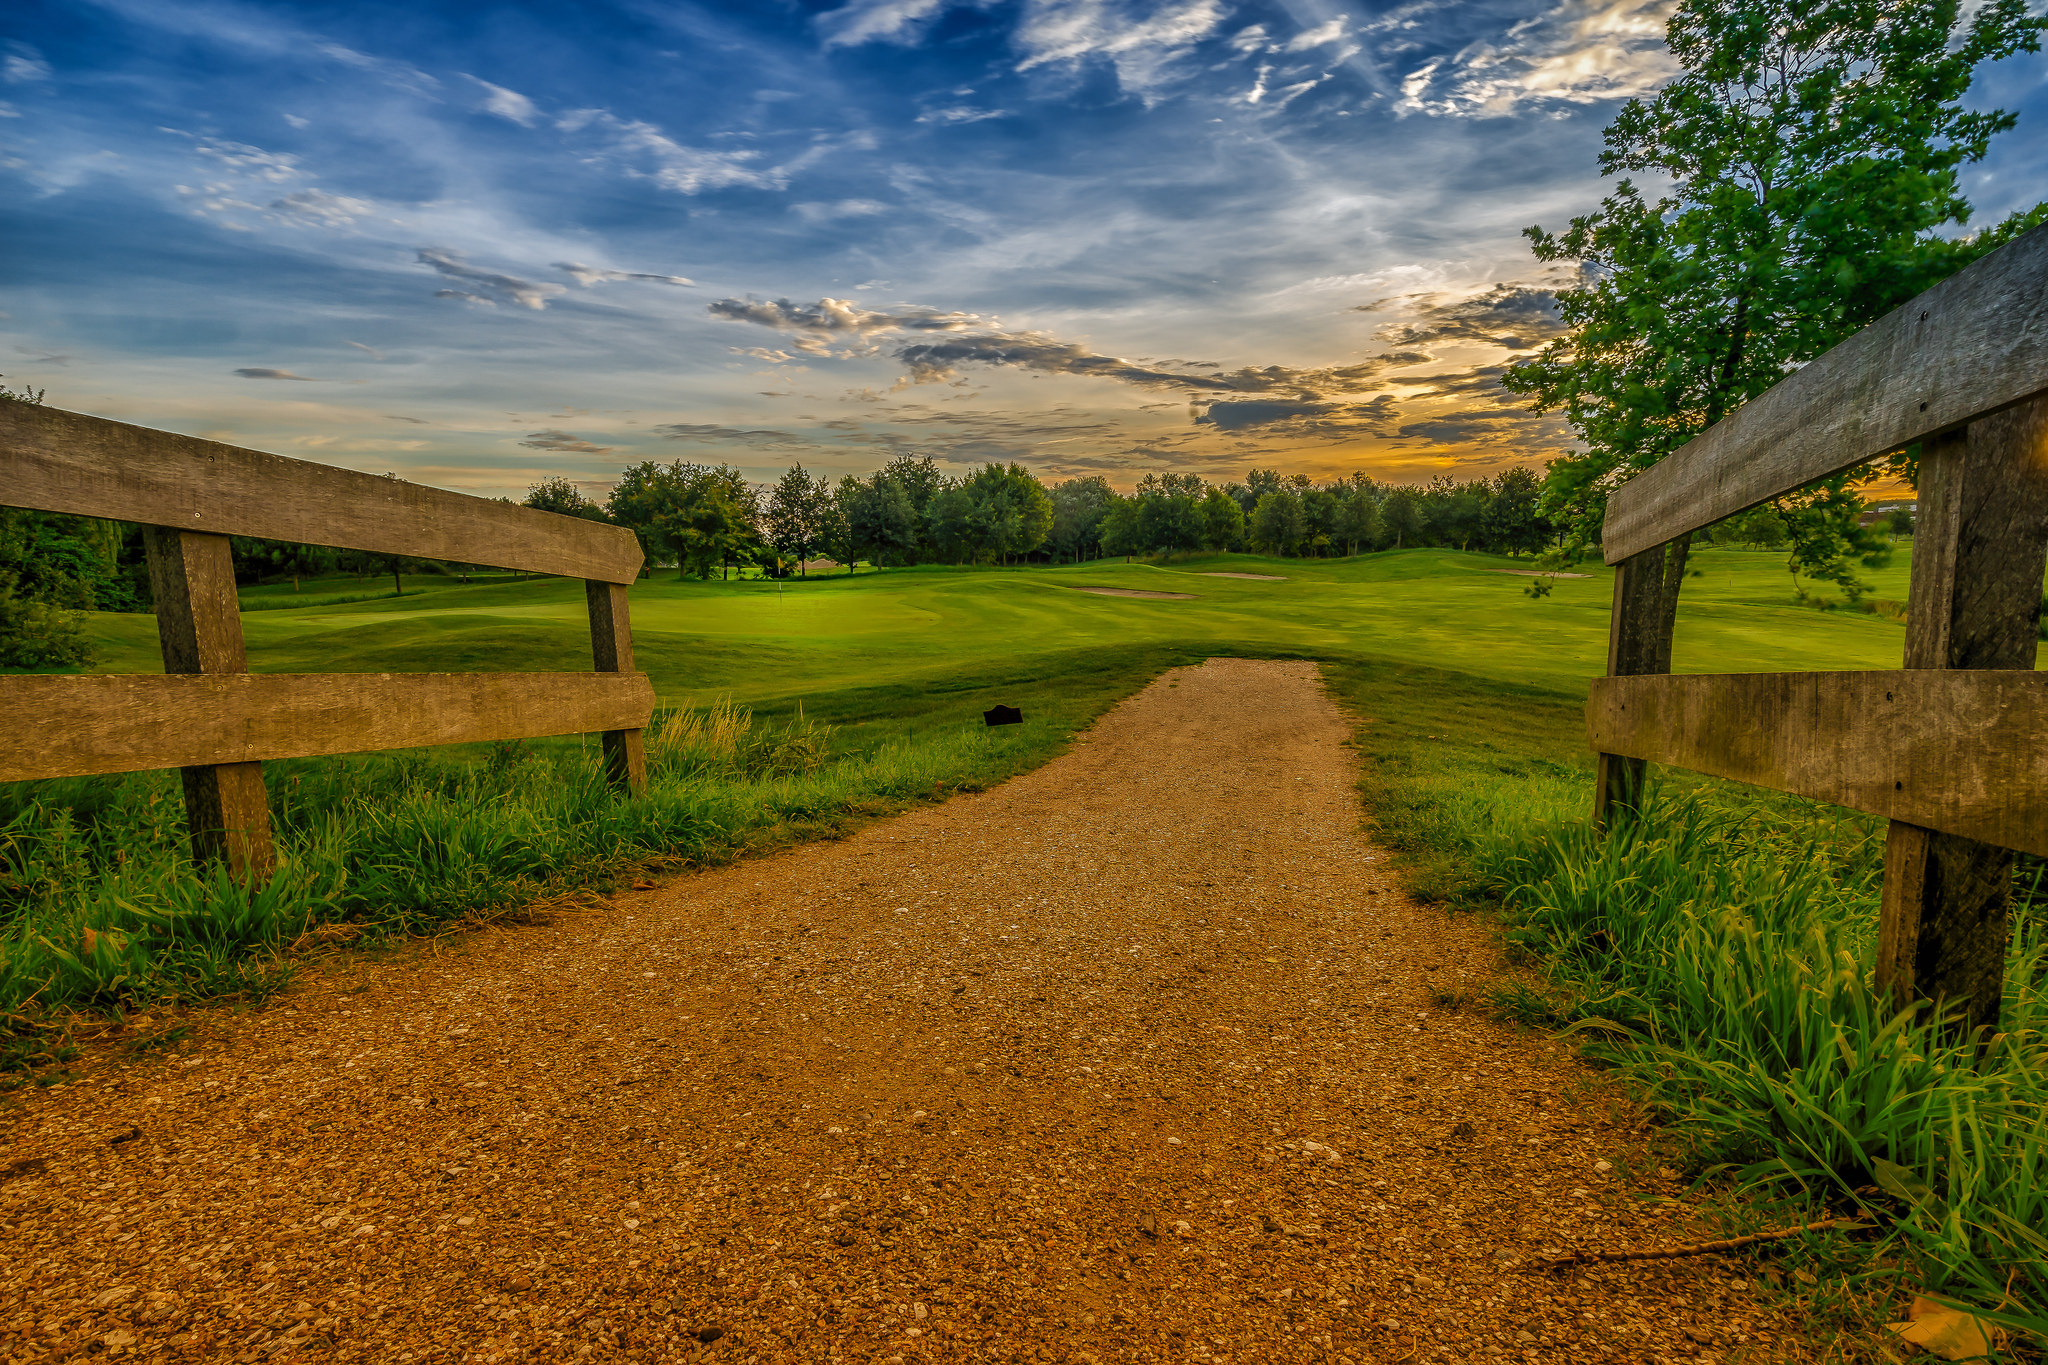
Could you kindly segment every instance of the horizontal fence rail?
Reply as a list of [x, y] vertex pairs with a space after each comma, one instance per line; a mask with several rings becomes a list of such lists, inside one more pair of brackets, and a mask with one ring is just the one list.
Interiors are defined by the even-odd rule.
[[645, 675], [596, 672], [318, 675], [267, 674], [14, 677], [0, 680], [0, 695], [14, 716], [33, 716], [35, 724], [0, 730], [0, 781], [238, 763], [401, 748], [643, 728], [651, 717], [655, 694]]
[[1644, 675], [1603, 678], [1593, 682], [1587, 712], [1589, 740], [1595, 751], [1643, 759], [1804, 796], [1997, 846], [2048, 856], [2048, 720], [2048, 675], [2033, 672], [1918, 670], [1715, 675]]
[[1602, 537], [1603, 556], [1610, 565], [1795, 489], [2048, 391], [2048, 226], [2041, 226], [1969, 266], [1825, 353], [1655, 465], [1618, 487], [1610, 497]]
[[[277, 863], [261, 763], [274, 759], [576, 733], [600, 733], [606, 777], [621, 791], [645, 791], [644, 729], [655, 701], [650, 682], [634, 668], [627, 591], [644, 561], [635, 534], [618, 527], [26, 403], [0, 403], [0, 506], [141, 523], [165, 674], [161, 676], [0, 676], [0, 782], [178, 767], [195, 860], [225, 862], [236, 876], [261, 880]], [[229, 537], [236, 535], [582, 578], [592, 642], [592, 673], [250, 675]]]
[[[1889, 819], [1875, 981], [1896, 1005], [1933, 1001], [1952, 1025], [1986, 1036], [2000, 1027], [2015, 851], [2048, 856], [2048, 683], [2036, 672], [2044, 570], [2048, 570], [2048, 225], [1993, 252], [1827, 352], [1611, 493], [1602, 532], [1604, 558], [1616, 567], [1608, 675], [1589, 689], [1588, 738], [1597, 755], [1596, 824], [1641, 813], [1646, 762], [1666, 764], [1847, 806]], [[1920, 442], [1913, 561], [1901, 671], [1669, 676], [1671, 636], [1689, 532], [1914, 442]]]
[[629, 584], [638, 576], [643, 557], [634, 533], [620, 527], [27, 403], [0, 403], [0, 502], [9, 506], [221, 534], [237, 535]]

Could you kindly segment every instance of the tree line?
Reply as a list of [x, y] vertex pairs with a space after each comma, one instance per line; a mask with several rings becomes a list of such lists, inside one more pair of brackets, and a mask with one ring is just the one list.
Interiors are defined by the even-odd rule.
[[733, 466], [645, 462], [628, 468], [602, 504], [559, 477], [533, 486], [524, 504], [555, 513], [610, 521], [634, 530], [650, 563], [673, 564], [684, 576], [708, 577], [756, 564], [772, 575], [803, 571], [815, 559], [876, 564], [1057, 562], [1202, 550], [1324, 557], [1395, 548], [1442, 546], [1515, 555], [1539, 551], [1557, 539], [1557, 529], [1538, 507], [1542, 481], [1525, 468], [1463, 483], [1441, 475], [1424, 486], [1387, 484], [1360, 473], [1320, 485], [1304, 475], [1252, 468], [1244, 480], [1213, 483], [1191, 473], [1147, 473], [1130, 494], [1118, 493], [1102, 475], [1046, 483], [1019, 464], [990, 463], [963, 478], [945, 475], [931, 458], [906, 455], [871, 473], [832, 480], [794, 465], [772, 485], [754, 486]]

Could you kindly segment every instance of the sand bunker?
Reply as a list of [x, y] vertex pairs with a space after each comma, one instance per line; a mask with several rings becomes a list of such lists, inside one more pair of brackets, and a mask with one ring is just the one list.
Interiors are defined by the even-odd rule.
[[1581, 573], [1515, 570], [1501, 569], [1489, 569], [1483, 571], [1494, 573], [1518, 576], [1580, 579], [1591, 577]]
[[1192, 600], [1196, 598], [1196, 594], [1103, 587], [1073, 587], [1069, 590], [1098, 595], [1135, 598]]
[[1209, 576], [1262, 581], [1288, 581], [1285, 576], [1280, 576], [1238, 572], [1218, 571], [1199, 571], [1201, 576]]

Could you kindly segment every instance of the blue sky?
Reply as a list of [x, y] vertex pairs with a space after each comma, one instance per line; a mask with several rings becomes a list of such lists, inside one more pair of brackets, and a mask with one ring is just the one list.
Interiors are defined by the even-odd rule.
[[[1518, 234], [1596, 205], [1599, 134], [1622, 98], [1651, 91], [1667, 71], [1661, 0], [1340, 4], [1311, 0], [854, 0], [850, 3], [286, 4], [15, 0], [0, 23], [0, 371], [70, 408], [468, 491], [511, 495], [560, 474], [600, 494], [623, 464], [649, 458], [731, 462], [764, 479], [795, 461], [834, 474], [871, 469], [900, 452], [929, 453], [959, 472], [987, 459], [1018, 459], [1049, 479], [1098, 472], [1125, 486], [1151, 468], [1239, 478], [1250, 465], [1417, 480], [1541, 461], [1564, 433], [1511, 405], [1490, 376], [1512, 348], [1547, 336], [1546, 280]], [[1982, 220], [2034, 202], [2048, 183], [2048, 59], [2028, 56], [1988, 73], [1972, 102], [2019, 109], [2023, 121], [1965, 181]]]

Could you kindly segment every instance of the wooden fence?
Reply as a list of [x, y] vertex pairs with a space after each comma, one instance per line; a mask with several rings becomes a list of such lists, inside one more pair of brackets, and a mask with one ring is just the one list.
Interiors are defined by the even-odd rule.
[[[1616, 568], [1608, 675], [1591, 687], [1588, 736], [1600, 760], [1595, 814], [1603, 821], [1637, 801], [1646, 759], [1817, 798], [1890, 819], [1877, 972], [1880, 986], [1901, 1006], [1916, 996], [1951, 1006], [1965, 1028], [1998, 1026], [2013, 850], [2048, 856], [2048, 676], [2034, 673], [2048, 536], [2048, 226], [1982, 259], [1819, 357], [1612, 494], [1603, 530], [1603, 557]], [[1671, 676], [1667, 597], [1681, 581], [1685, 544], [1693, 530], [1915, 442], [1921, 443], [1916, 527], [1902, 671]]]
[[[226, 860], [239, 876], [264, 877], [276, 862], [261, 770], [264, 760], [412, 746], [601, 732], [608, 776], [617, 787], [638, 791], [646, 780], [641, 734], [654, 706], [651, 685], [633, 666], [627, 591], [643, 560], [633, 533], [616, 527], [35, 405], [0, 402], [0, 505], [143, 523], [165, 676], [0, 676], [0, 781], [179, 767], [195, 857]], [[228, 536], [239, 535], [568, 576], [585, 580], [595, 672], [570, 673], [251, 675], [247, 665]]]

